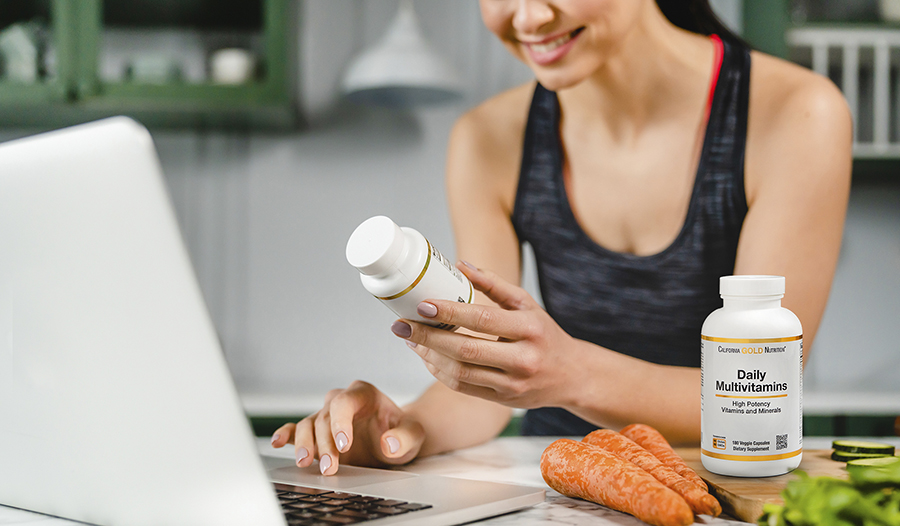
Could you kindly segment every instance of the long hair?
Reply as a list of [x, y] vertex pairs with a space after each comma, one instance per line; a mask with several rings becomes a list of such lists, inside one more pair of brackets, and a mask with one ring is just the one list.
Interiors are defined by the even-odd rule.
[[655, 0], [658, 6], [662, 12], [671, 23], [683, 29], [693, 32], [706, 35], [717, 34], [720, 38], [738, 42], [744, 42], [741, 38], [733, 32], [719, 19], [710, 6], [708, 0]]

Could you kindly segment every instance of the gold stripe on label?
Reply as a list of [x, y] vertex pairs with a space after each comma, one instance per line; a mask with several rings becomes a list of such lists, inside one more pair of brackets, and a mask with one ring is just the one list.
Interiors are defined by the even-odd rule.
[[771, 343], [784, 342], [797, 341], [802, 339], [802, 334], [797, 336], [781, 338], [772, 338], [750, 339], [727, 338], [711, 337], [705, 335], [701, 335], [701, 340], [726, 343]]
[[744, 455], [724, 454], [712, 452], [704, 449], [700, 449], [702, 454], [713, 458], [725, 460], [740, 461], [766, 461], [779, 460], [794, 457], [802, 453], [802, 448], [792, 452], [772, 455], [761, 455], [757, 456], [749, 455]]
[[426, 261], [424, 266], [422, 270], [418, 276], [407, 288], [396, 294], [386, 297], [376, 297], [377, 299], [382, 300], [390, 300], [395, 299], [401, 297], [406, 294], [416, 286], [421, 280], [424, 276], [429, 266], [431, 259], [431, 254], [432, 252], [430, 242], [426, 239], [428, 249], [428, 253]]
[[775, 398], [786, 397], [789, 395], [784, 394], [765, 396], [736, 396], [716, 394], [716, 397], [728, 398], [743, 399], [762, 399]]
[[474, 290], [473, 286], [470, 281], [469, 283], [470, 287], [470, 294], [467, 303], [471, 304], [473, 301], [474, 294]]

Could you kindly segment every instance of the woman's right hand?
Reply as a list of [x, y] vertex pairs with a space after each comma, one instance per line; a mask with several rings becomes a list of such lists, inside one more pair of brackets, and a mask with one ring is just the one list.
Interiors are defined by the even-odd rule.
[[336, 473], [341, 462], [351, 465], [380, 467], [408, 463], [418, 455], [425, 438], [424, 429], [420, 422], [397, 406], [394, 402], [371, 384], [356, 380], [346, 389], [334, 389], [327, 394], [322, 409], [298, 422], [285, 424], [273, 434], [272, 447], [280, 448], [290, 443], [294, 444], [297, 467], [307, 467], [318, 457], [320, 470], [325, 475], [332, 475]]

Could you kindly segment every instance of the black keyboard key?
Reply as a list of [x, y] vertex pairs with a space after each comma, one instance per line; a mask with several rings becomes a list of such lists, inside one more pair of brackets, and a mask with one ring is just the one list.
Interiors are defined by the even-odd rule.
[[291, 500], [298, 499], [306, 495], [302, 493], [292, 492], [283, 492], [278, 495], [280, 500]]
[[348, 499], [357, 502], [365, 503], [374, 502], [379, 502], [385, 500], [377, 497], [365, 496], [361, 495], [357, 495]]
[[319, 503], [311, 503], [299, 501], [295, 501], [289, 502], [283, 506], [287, 509], [299, 510], [313, 508], [320, 505]]
[[307, 510], [303, 510], [305, 511], [290, 512], [286, 514], [286, 517], [290, 519], [302, 519], [304, 520], [315, 519], [323, 515], [320, 513]]
[[387, 515], [397, 515], [411, 511], [405, 509], [394, 507], [384, 507], [380, 506], [370, 510], [376, 513]]
[[361, 521], [355, 518], [334, 515], [326, 515], [316, 519], [322, 522], [329, 524], [353, 524]]
[[349, 493], [339, 492], [331, 492], [326, 495], [330, 497], [330, 498], [339, 499], [350, 499], [348, 498], [359, 496], [359, 495]]
[[406, 501], [397, 500], [391, 499], [387, 499], [377, 503], [381, 506], [388, 507], [394, 507], [409, 503]]
[[431, 508], [431, 505], [348, 493], [344, 492], [292, 486], [281, 486], [276, 489], [289, 526], [314, 526], [346, 524], [352, 524], [401, 514]]
[[297, 500], [302, 500], [303, 502], [314, 503], [322, 503], [331, 500], [329, 496], [323, 495], [303, 495]]
[[385, 516], [380, 514], [354, 510], [346, 509], [333, 513], [333, 515], [343, 516], [352, 518], [356, 518], [362, 520], [371, 520], [379, 518]]
[[333, 493], [333, 490], [320, 489], [304, 487], [300, 488], [298, 487], [297, 491], [311, 495], [327, 495]]
[[330, 513], [338, 511], [342, 508], [336, 507], [325, 505], [318, 505], [310, 510], [322, 513]]
[[413, 503], [408, 503], [401, 505], [397, 506], [398, 508], [405, 509], [409, 511], [416, 511], [431, 508], [432, 506], [427, 504]]

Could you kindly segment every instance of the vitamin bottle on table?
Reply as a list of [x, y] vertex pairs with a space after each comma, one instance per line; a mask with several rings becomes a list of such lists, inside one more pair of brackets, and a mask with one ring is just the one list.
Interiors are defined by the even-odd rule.
[[763, 477], [784, 474], [798, 467], [802, 458], [802, 331], [799, 319], [780, 304], [786, 288], [784, 276], [721, 276], [719, 287], [724, 306], [710, 314], [701, 328], [701, 461], [706, 470], [717, 474], [747, 477]]

